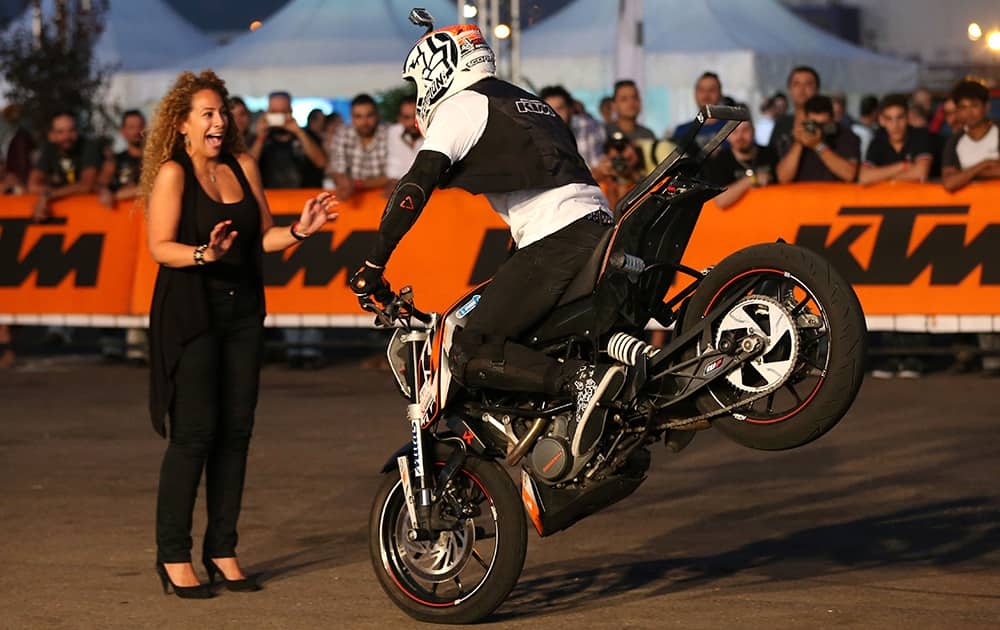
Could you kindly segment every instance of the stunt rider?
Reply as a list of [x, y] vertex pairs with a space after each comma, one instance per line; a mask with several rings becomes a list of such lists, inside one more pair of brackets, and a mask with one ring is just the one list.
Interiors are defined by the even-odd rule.
[[385, 304], [393, 295], [382, 273], [395, 247], [416, 221], [434, 188], [458, 187], [474, 194], [485, 194], [492, 207], [509, 224], [516, 251], [498, 270], [462, 329], [456, 333], [449, 357], [453, 376], [467, 387], [570, 395], [576, 401], [576, 414], [568, 432], [575, 455], [585, 451], [597, 438], [584, 431], [600, 393], [620, 384], [620, 371], [596, 367], [577, 360], [562, 362], [514, 341], [539, 322], [553, 309], [573, 279], [577, 276], [614, 220], [607, 202], [578, 151], [570, 129], [546, 103], [530, 93], [495, 77], [495, 57], [476, 25], [458, 25], [434, 30], [421, 38], [407, 56], [402, 77], [417, 85], [417, 123], [425, 139], [410, 170], [400, 179], [388, 201], [380, 224], [377, 245], [349, 282], [360, 302], [370, 297]]

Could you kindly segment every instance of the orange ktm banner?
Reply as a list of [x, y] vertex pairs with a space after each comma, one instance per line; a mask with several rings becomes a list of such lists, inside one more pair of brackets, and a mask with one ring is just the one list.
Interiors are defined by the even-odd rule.
[[[820, 251], [855, 285], [872, 329], [1000, 331], [1000, 182], [977, 183], [953, 195], [934, 184], [884, 184], [871, 187], [837, 184], [802, 184], [754, 190], [726, 211], [706, 204], [683, 262], [704, 269], [745, 245], [782, 239]], [[111, 211], [98, 205], [94, 197], [67, 199], [54, 204], [56, 221], [41, 226], [29, 223], [33, 197], [0, 197], [0, 323], [60, 322], [89, 325], [79, 318], [91, 313], [92, 325], [137, 325], [148, 311], [156, 268], [146, 249], [142, 214], [126, 203]], [[306, 241], [286, 251], [265, 256], [265, 275], [270, 323], [283, 326], [370, 325], [371, 317], [361, 311], [345, 282], [372, 247], [384, 204], [382, 194], [373, 191], [340, 204], [340, 219]], [[413, 230], [396, 251], [385, 275], [395, 288], [412, 284], [418, 306], [425, 310], [443, 310], [469, 289], [488, 278], [505, 257], [509, 235], [506, 226], [482, 199], [451, 190], [436, 192]], [[268, 191], [269, 204], [279, 226], [292, 223], [314, 190]]]
[[123, 204], [112, 210], [98, 204], [95, 197], [72, 197], [54, 203], [55, 215], [47, 224], [31, 223], [35, 198], [26, 196], [0, 196], [0, 314], [124, 314], [129, 312], [131, 294], [139, 251], [138, 230], [142, 220], [141, 211], [132, 211], [132, 204]]
[[[967, 323], [972, 316], [990, 318], [1000, 314], [1000, 182], [977, 183], [951, 195], [935, 184], [888, 183], [870, 187], [833, 184], [798, 184], [754, 190], [730, 209], [721, 210], [710, 203], [704, 208], [684, 262], [699, 269], [718, 261], [724, 255], [750, 243], [774, 240], [779, 237], [819, 252], [835, 266], [855, 288], [867, 316], [964, 316]], [[984, 320], [975, 326], [993, 331], [994, 327]]]
[[[437, 190], [414, 227], [396, 250], [385, 274], [395, 290], [411, 284], [419, 308], [426, 310], [444, 310], [466, 291], [488, 279], [506, 256], [510, 230], [484, 199], [459, 191]], [[353, 325], [355, 321], [370, 324], [371, 315], [361, 310], [354, 295], [347, 286], [348, 278], [364, 260], [374, 245], [385, 202], [380, 192], [368, 192], [338, 204], [339, 219], [305, 241], [285, 251], [265, 255], [264, 270], [268, 313], [275, 315], [296, 314], [306, 315], [341, 316], [331, 320], [313, 317], [308, 320], [318, 325]], [[277, 225], [290, 225], [299, 217], [304, 202], [319, 192], [306, 190], [273, 190], [267, 192], [268, 203]], [[148, 314], [156, 266], [147, 252], [139, 260], [131, 303], [131, 313]], [[296, 323], [294, 319], [282, 318], [283, 325]]]

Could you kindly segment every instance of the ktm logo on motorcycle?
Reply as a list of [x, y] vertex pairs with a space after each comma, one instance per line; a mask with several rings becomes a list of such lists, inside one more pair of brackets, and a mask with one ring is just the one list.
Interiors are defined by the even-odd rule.
[[409, 210], [414, 210], [414, 204], [411, 196], [407, 195], [400, 203], [400, 207]]

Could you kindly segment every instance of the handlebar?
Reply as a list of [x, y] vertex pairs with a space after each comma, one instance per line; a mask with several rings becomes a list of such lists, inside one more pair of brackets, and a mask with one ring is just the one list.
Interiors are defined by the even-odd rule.
[[375, 327], [380, 328], [393, 328], [397, 327], [412, 328], [410, 319], [415, 319], [428, 326], [433, 323], [433, 315], [418, 310], [413, 304], [413, 296], [411, 287], [407, 286], [402, 288], [398, 294], [392, 293], [392, 299], [384, 304], [379, 304], [370, 295], [359, 300], [361, 307], [375, 315]]

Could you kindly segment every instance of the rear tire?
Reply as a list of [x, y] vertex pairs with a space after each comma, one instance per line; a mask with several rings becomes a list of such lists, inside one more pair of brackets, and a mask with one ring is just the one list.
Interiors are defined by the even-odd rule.
[[[749, 280], [759, 278], [761, 283], [754, 286], [746, 296], [763, 296], [784, 308], [792, 320], [805, 313], [816, 315], [823, 324], [815, 330], [795, 327], [800, 343], [796, 343], [798, 361], [792, 375], [767, 398], [760, 398], [749, 406], [712, 420], [712, 425], [738, 444], [760, 450], [783, 450], [801, 446], [823, 435], [839, 422], [853, 403], [864, 376], [867, 334], [863, 311], [853, 289], [825, 259], [810, 250], [783, 243], [752, 245], [724, 259], [705, 278], [688, 304], [682, 328], [688, 330], [699, 322], [724, 296], [729, 297]], [[715, 381], [694, 399], [703, 414], [751, 396], [741, 378], [732, 382], [722, 378]], [[774, 411], [775, 399], [780, 393], [789, 399], [788, 409]], [[713, 339], [722, 321], [721, 316], [713, 325]], [[761, 385], [761, 393], [769, 390]]]
[[[480, 502], [481, 514], [474, 519], [465, 519], [456, 536], [448, 532], [441, 537], [453, 537], [441, 548], [434, 540], [413, 552], [421, 544], [404, 541], [399, 533], [408, 528], [408, 518], [398, 470], [384, 476], [374, 500], [369, 523], [369, 546], [373, 567], [380, 584], [393, 603], [413, 618], [425, 622], [455, 624], [473, 623], [491, 614], [507, 597], [520, 577], [526, 553], [527, 541], [526, 521], [518, 492], [509, 475], [497, 463], [470, 456], [455, 477], [455, 483]], [[439, 444], [430, 467], [435, 471], [445, 464], [448, 451]], [[463, 561], [452, 559], [465, 553]]]

